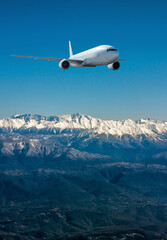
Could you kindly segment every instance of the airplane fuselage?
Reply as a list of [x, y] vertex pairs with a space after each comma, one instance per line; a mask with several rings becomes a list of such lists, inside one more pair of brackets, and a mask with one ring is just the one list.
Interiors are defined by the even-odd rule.
[[69, 60], [73, 60], [73, 59], [77, 60], [81, 60], [83, 61], [81, 64], [77, 62], [70, 62], [71, 65], [75, 67], [90, 67], [103, 65], [107, 65], [114, 62], [118, 59], [119, 55], [119, 52], [113, 46], [107, 45], [102, 45], [97, 47], [96, 47], [79, 53], [71, 56], [69, 59]]

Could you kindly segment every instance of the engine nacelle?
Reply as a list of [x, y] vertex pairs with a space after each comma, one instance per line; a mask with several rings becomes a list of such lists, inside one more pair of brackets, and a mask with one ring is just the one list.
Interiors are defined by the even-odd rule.
[[116, 62], [109, 64], [108, 67], [110, 70], [116, 70], [120, 68], [120, 63], [116, 61]]
[[64, 59], [59, 62], [59, 67], [64, 70], [67, 70], [70, 66], [70, 64], [68, 60]]

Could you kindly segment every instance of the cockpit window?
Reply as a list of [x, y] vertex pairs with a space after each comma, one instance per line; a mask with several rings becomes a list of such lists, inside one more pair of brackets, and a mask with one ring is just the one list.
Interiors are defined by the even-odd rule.
[[107, 51], [117, 51], [117, 49], [112, 48], [108, 48]]

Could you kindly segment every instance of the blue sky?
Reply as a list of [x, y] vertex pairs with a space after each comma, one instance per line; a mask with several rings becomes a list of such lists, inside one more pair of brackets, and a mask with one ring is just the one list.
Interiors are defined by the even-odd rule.
[[[155, 119], [167, 120], [167, 17], [166, 13], [167, 1], [148, 0], [144, 1], [130, 0], [106, 1], [76, 1], [28, 0], [16, 1], [1, 0], [0, 19], [0, 118], [7, 117], [17, 113], [34, 113], [46, 115], [59, 115], [69, 113], [81, 113], [104, 119], [125, 119], [129, 118], [136, 119], [149, 117]], [[67, 40], [71, 40], [74, 53], [103, 44], [114, 45], [120, 51], [120, 58], [130, 58], [131, 61], [121, 63], [121, 68], [117, 71], [108, 70], [107, 66], [92, 68], [71, 68], [66, 71], [60, 69], [57, 62], [52, 61], [11, 58], [10, 54], [68, 58], [69, 53]]]

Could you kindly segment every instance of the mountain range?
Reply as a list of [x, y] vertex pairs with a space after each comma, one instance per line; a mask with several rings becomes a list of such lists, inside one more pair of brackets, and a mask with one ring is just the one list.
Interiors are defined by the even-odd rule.
[[[151, 159], [155, 161], [157, 159], [167, 159], [167, 122], [151, 120], [149, 119], [142, 119], [135, 121], [130, 119], [121, 121], [103, 120], [80, 114], [44, 117], [46, 116], [27, 114], [23, 115], [17, 114], [9, 118], [0, 120], [0, 152], [1, 160], [0, 164], [1, 168], [8, 167], [3, 165], [5, 157], [16, 158], [7, 166], [17, 167], [20, 162], [18, 159], [22, 159], [34, 157], [38, 158], [42, 158], [45, 163], [49, 163], [49, 159], [69, 159], [73, 160], [80, 159], [84, 160], [91, 159], [104, 159], [130, 160], [137, 161], [137, 159]], [[40, 161], [30, 164], [39, 167], [42, 163]]]
[[167, 239], [167, 189], [166, 185], [167, 177], [167, 122], [148, 119], [142, 119], [135, 121], [130, 119], [121, 121], [103, 120], [80, 114], [47, 117], [38, 115], [26, 114], [17, 114], [12, 117], [0, 120], [0, 239], [22, 240], [53, 239], [63, 240], [68, 239], [102, 240], [107, 239], [118, 240], [132, 240]]
[[48, 117], [37, 115], [27, 114], [23, 115], [17, 114], [9, 118], [0, 120], [0, 127], [1, 131], [15, 132], [19, 132], [46, 133], [53, 133], [81, 131], [84, 130], [90, 133], [110, 135], [121, 137], [124, 135], [129, 135], [133, 137], [141, 136], [143, 135], [151, 139], [158, 140], [158, 137], [163, 136], [167, 131], [167, 122], [151, 120], [149, 119], [142, 119], [135, 121], [130, 119], [126, 120], [118, 121], [108, 120], [104, 120], [85, 115], [80, 114], [76, 114], [68, 115], [70, 114], [59, 116], [52, 116]]

